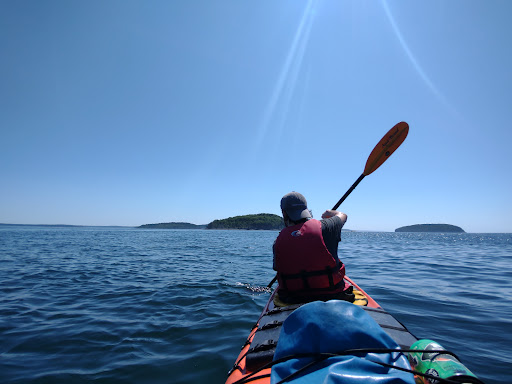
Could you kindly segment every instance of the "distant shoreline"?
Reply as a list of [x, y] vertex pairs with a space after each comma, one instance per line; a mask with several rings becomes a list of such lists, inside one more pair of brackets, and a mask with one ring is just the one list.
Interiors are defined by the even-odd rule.
[[[116, 228], [135, 229], [139, 229], [139, 226], [131, 226], [109, 225], [80, 225], [58, 224], [18, 224], [0, 223], [0, 227], [36, 227], [59, 228]], [[401, 233], [391, 230], [386, 231], [378, 230], [364, 230], [342, 229], [343, 232], [366, 233]], [[459, 233], [482, 234], [512, 234], [509, 232], [461, 232]], [[218, 230], [249, 230], [247, 229], [215, 229]], [[429, 232], [431, 233], [437, 233], [435, 232]], [[450, 232], [453, 233], [458, 233], [456, 232]], [[422, 232], [424, 233], [428, 233], [428, 232]], [[417, 232], [418, 233], [423, 233], [421, 232]]]
[[16, 224], [0, 223], [0, 226], [9, 226], [30, 227], [53, 227], [57, 228], [78, 227], [92, 227], [117, 228], [137, 228], [134, 226], [127, 226], [105, 225], [80, 225], [58, 224]]

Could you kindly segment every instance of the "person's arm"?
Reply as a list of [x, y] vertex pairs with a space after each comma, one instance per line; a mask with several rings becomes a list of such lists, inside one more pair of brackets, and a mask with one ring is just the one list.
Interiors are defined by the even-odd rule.
[[273, 270], [276, 270], [276, 266], [274, 265], [276, 265], [275, 260], [276, 255], [275, 254], [275, 242], [276, 244], [275, 240], [272, 247], [273, 255]]
[[347, 219], [347, 215], [344, 213], [332, 210], [327, 210], [322, 216], [322, 235], [327, 248], [330, 253], [338, 260], [338, 244], [341, 240], [341, 231]]

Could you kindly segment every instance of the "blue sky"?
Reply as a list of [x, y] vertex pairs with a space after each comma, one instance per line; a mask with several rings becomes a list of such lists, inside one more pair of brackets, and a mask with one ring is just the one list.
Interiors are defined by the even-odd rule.
[[400, 120], [408, 122], [411, 130], [405, 142], [382, 167], [365, 179], [339, 209], [348, 214], [348, 229], [392, 231], [399, 226], [421, 223], [451, 223], [471, 232], [512, 232], [511, 175], [512, 26], [509, 21], [512, 5], [509, 0], [407, 1], [273, 0], [205, 0], [139, 1], [122, 0], [95, 2], [67, 1], [0, 1], [0, 223], [126, 225], [178, 221], [200, 224], [235, 215], [267, 212], [280, 214], [279, 201], [283, 194], [293, 190], [304, 193], [315, 217], [332, 207], [362, 172], [369, 153], [385, 133]]

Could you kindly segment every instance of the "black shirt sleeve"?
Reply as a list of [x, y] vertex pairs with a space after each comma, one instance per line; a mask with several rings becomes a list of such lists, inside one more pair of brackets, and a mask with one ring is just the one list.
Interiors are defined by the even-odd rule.
[[273, 260], [273, 270], [276, 270], [275, 263], [275, 256], [276, 258], [275, 251], [275, 246], [276, 242], [275, 240], [272, 246]]
[[337, 216], [335, 216], [330, 218], [321, 220], [322, 230], [322, 235], [325, 243], [328, 250], [336, 260], [338, 256], [338, 244], [341, 240], [341, 230], [344, 224], [342, 220]]

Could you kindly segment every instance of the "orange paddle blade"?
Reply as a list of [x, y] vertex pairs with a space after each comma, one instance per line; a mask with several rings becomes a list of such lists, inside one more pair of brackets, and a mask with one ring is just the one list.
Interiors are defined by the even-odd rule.
[[407, 122], [400, 122], [390, 129], [375, 147], [368, 158], [363, 174], [366, 176], [370, 174], [380, 167], [403, 142], [407, 136], [409, 129]]

